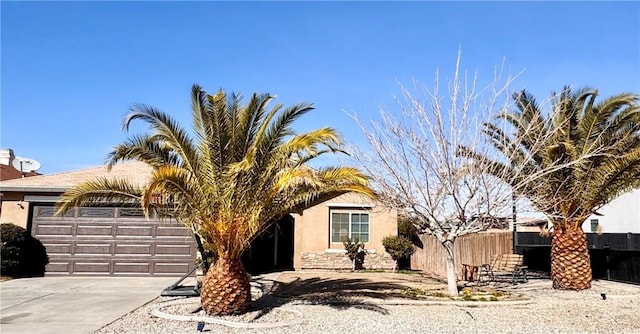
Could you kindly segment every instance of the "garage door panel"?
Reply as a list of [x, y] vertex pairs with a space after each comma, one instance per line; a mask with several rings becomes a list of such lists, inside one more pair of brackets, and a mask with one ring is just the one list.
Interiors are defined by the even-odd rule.
[[161, 237], [177, 237], [175, 236], [191, 237], [192, 235], [191, 231], [185, 227], [183, 226], [158, 226], [157, 229], [156, 236]]
[[134, 236], [151, 237], [153, 229], [151, 226], [117, 226], [116, 233], [117, 236], [128, 236], [126, 237]]
[[[163, 220], [156, 220], [137, 217], [128, 218], [116, 213], [121, 212], [119, 208], [94, 210], [84, 208], [76, 210], [82, 214], [72, 216], [51, 218], [34, 214], [31, 218], [31, 233], [45, 245], [50, 261], [46, 268], [46, 275], [66, 275], [70, 274], [91, 275], [148, 275], [179, 276], [188, 272], [195, 266], [194, 261], [196, 252], [195, 245], [190, 231], [181, 225]], [[34, 207], [34, 212], [49, 212], [45, 210], [39, 210], [39, 205]], [[113, 212], [114, 217], [110, 218]]]
[[152, 251], [153, 247], [149, 244], [117, 244], [115, 254], [118, 255], [137, 255], [141, 254], [148, 255], [152, 255]]
[[109, 225], [99, 225], [95, 226], [89, 225], [82, 225], [78, 224], [77, 231], [76, 235], [79, 236], [87, 235], [96, 236], [104, 235], [105, 236], [111, 236], [112, 234], [113, 227]]
[[111, 243], [103, 244], [94, 244], [96, 243], [89, 244], [77, 243], [75, 246], [75, 254], [80, 255], [111, 255]]
[[120, 273], [121, 274], [142, 274], [140, 273], [149, 274], [151, 267], [151, 263], [139, 263], [119, 262], [115, 262], [114, 267], [114, 273], [116, 274]]
[[73, 224], [67, 224], [61, 223], [59, 224], [41, 224], [37, 225], [37, 227], [34, 232], [38, 235], [43, 236], [71, 236], [73, 233]]
[[155, 253], [157, 255], [191, 255], [191, 250], [192, 248], [188, 245], [174, 245], [156, 244]]
[[73, 273], [93, 273], [110, 274], [110, 261], [96, 261], [94, 262], [73, 262]]
[[69, 267], [70, 263], [68, 262], [50, 262], [50, 263], [46, 265], [45, 269], [47, 273], [51, 272], [60, 273], [69, 273]]
[[188, 263], [160, 262], [156, 262], [153, 268], [155, 273], [169, 273], [182, 274], [186, 273], [190, 271], [192, 267]]
[[56, 244], [48, 243], [44, 242], [41, 240], [46, 249], [47, 254], [50, 256], [56, 254], [54, 255], [61, 254], [69, 254], [71, 253], [72, 245], [71, 243], [62, 243]]

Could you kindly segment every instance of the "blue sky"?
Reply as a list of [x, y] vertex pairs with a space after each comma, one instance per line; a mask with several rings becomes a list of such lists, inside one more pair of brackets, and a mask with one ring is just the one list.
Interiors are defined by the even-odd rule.
[[169, 112], [185, 125], [190, 125], [190, 86], [196, 82], [212, 93], [220, 88], [248, 95], [255, 91], [276, 94], [280, 103], [313, 102], [317, 109], [300, 120], [297, 126], [299, 132], [321, 126], [336, 127], [347, 141], [358, 143], [361, 135], [344, 111], [358, 113], [363, 119], [376, 116], [379, 103], [394, 107], [393, 96], [399, 93], [398, 82], [409, 84], [413, 78], [430, 84], [437, 66], [445, 72], [452, 69], [459, 46], [462, 50], [464, 68], [478, 71], [480, 78], [491, 80], [494, 65], [505, 59], [514, 72], [525, 70], [513, 87], [530, 89], [541, 100], [564, 85], [597, 87], [603, 95], [626, 92], [640, 93], [640, 2], [628, 2], [200, 2], [1, 2], [1, 121], [0, 147], [14, 149], [16, 155], [33, 158], [42, 163], [41, 173], [52, 173], [102, 164], [111, 147], [127, 137], [120, 126], [130, 104], [142, 102]]

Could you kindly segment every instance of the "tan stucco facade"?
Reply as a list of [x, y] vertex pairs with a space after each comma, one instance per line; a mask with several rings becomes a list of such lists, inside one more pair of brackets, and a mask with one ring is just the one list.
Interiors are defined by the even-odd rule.
[[[397, 212], [382, 205], [365, 196], [349, 193], [312, 206], [298, 214], [293, 215], [295, 220], [294, 245], [294, 269], [305, 269], [318, 266], [327, 269], [339, 267], [349, 267], [349, 261], [344, 259], [344, 245], [340, 242], [331, 242], [330, 234], [331, 225], [330, 216], [332, 212], [340, 212], [369, 213], [369, 242], [364, 244], [368, 254], [365, 260], [365, 267], [380, 268], [385, 269], [393, 267], [393, 262], [385, 251], [382, 242], [383, 238], [390, 235], [397, 235]], [[312, 264], [304, 260], [310, 257], [317, 260]], [[367, 266], [368, 259], [371, 266]]]
[[[291, 215], [294, 217], [293, 264], [294, 269], [342, 269], [351, 268], [351, 262], [346, 254], [342, 242], [331, 242], [331, 220], [332, 212], [349, 214], [347, 219], [351, 220], [355, 216], [368, 218], [368, 221], [357, 222], [360, 228], [366, 227], [369, 240], [365, 243], [366, 253], [364, 268], [383, 269], [392, 269], [395, 263], [384, 250], [381, 239], [390, 235], [397, 235], [397, 212], [363, 195], [350, 193], [315, 203], [306, 209]], [[58, 200], [60, 195], [64, 190], [88, 179], [107, 175], [137, 180], [133, 183], [143, 183], [150, 167], [131, 163], [127, 163], [120, 166], [115, 166], [109, 173], [105, 166], [50, 175], [42, 175], [17, 180], [1, 181], [0, 186], [2, 197], [2, 203], [0, 215], [2, 222], [12, 223], [24, 227], [28, 226], [30, 204], [35, 206], [39, 203], [52, 203]], [[355, 230], [354, 223], [341, 221], [340, 223], [349, 226], [349, 236]], [[342, 227], [335, 238], [342, 238], [344, 233]], [[365, 232], [355, 232], [364, 237]]]
[[22, 227], [26, 229], [27, 227], [29, 212], [29, 207], [30, 203], [23, 201], [4, 201], [3, 199], [0, 214], [0, 224], [10, 223]]

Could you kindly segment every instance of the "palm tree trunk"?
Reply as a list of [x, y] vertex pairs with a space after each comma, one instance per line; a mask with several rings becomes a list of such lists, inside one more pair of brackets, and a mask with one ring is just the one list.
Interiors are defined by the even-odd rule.
[[592, 273], [586, 235], [579, 225], [576, 229], [572, 226], [565, 226], [561, 223], [559, 224], [554, 224], [554, 230], [552, 238], [551, 259], [551, 271], [553, 287], [557, 289], [578, 290], [591, 289]]
[[201, 303], [204, 310], [208, 315], [223, 315], [240, 314], [244, 312], [248, 309], [251, 300], [250, 287], [250, 280], [242, 264], [241, 260], [237, 259], [233, 260], [223, 258], [219, 258], [214, 265], [211, 265], [204, 278], [201, 293]]

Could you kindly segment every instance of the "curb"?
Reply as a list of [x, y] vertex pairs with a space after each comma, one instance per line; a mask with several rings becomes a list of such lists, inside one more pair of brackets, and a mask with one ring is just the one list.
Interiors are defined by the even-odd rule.
[[183, 304], [199, 304], [199, 301], [194, 303], [188, 300], [179, 300], [177, 301], [171, 301], [163, 303], [155, 307], [151, 312], [154, 316], [171, 320], [198, 322], [203, 322], [213, 324], [217, 324], [232, 328], [253, 329], [265, 329], [289, 326], [301, 324], [304, 320], [304, 315], [299, 311], [288, 308], [279, 307], [278, 310], [295, 314], [300, 318], [296, 320], [285, 322], [252, 323], [248, 322], [239, 322], [221, 319], [209, 316], [188, 316], [169, 314], [162, 311], [161, 309], [168, 306]]

